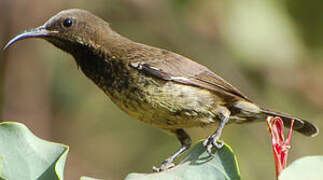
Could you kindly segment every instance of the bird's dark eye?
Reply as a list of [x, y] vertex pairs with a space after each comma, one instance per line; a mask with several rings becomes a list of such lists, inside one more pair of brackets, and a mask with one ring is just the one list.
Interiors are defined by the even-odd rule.
[[66, 19], [65, 19], [63, 23], [64, 27], [68, 28], [68, 27], [72, 26], [73, 22], [72, 19], [68, 18]]

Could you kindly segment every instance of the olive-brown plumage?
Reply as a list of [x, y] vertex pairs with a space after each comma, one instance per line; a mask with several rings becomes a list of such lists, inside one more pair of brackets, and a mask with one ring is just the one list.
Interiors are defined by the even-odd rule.
[[223, 127], [228, 123], [241, 123], [265, 120], [267, 116], [280, 116], [286, 124], [290, 124], [291, 119], [295, 119], [294, 130], [308, 136], [315, 136], [319, 130], [311, 123], [288, 115], [261, 108], [255, 104], [236, 88], [228, 83], [209, 69], [185, 57], [169, 51], [134, 42], [120, 35], [111, 29], [108, 23], [87, 11], [76, 9], [61, 11], [40, 27], [25, 32], [17, 36], [7, 44], [6, 48], [18, 40], [29, 38], [43, 38], [59, 48], [71, 54], [75, 59], [77, 64], [88, 78], [104, 91], [117, 106], [132, 117], [155, 127], [161, 128], [176, 135], [183, 146], [171, 156], [165, 160], [160, 168], [154, 168], [155, 171], [160, 171], [174, 166], [173, 161], [176, 157], [189, 148], [191, 144], [191, 138], [187, 132], [194, 127], [210, 128], [215, 132], [204, 141], [204, 145], [210, 154], [213, 147], [221, 148], [223, 144], [219, 140]]

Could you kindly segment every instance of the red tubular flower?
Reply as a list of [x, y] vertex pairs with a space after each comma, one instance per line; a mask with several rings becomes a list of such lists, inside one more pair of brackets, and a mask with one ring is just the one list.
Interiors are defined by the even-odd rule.
[[271, 135], [272, 145], [275, 163], [276, 170], [276, 174], [277, 180], [279, 175], [286, 166], [287, 164], [287, 160], [288, 152], [290, 148], [290, 143], [292, 135], [292, 129], [294, 121], [293, 119], [291, 122], [290, 128], [286, 139], [285, 141], [284, 134], [284, 125], [282, 119], [279, 117], [274, 117], [268, 116], [267, 121], [268, 129]]

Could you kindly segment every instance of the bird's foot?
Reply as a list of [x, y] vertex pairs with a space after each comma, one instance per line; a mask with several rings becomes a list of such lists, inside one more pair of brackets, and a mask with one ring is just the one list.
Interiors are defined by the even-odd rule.
[[161, 172], [171, 168], [175, 166], [175, 164], [173, 162], [165, 160], [159, 168], [158, 168], [154, 166], [153, 169], [154, 172]]
[[224, 143], [221, 141], [219, 141], [219, 137], [217, 136], [211, 135], [213, 136], [210, 136], [206, 139], [205, 140], [203, 143], [203, 145], [206, 149], [206, 150], [210, 155], [214, 155], [212, 153], [212, 148], [214, 147], [218, 149], [221, 149], [223, 147]]

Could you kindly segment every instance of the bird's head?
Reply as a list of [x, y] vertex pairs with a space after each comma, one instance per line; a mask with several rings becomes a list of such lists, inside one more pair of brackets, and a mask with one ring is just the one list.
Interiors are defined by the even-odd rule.
[[87, 11], [78, 9], [71, 9], [62, 11], [48, 20], [46, 23], [41, 26], [24, 32], [18, 35], [8, 42], [4, 49], [6, 49], [17, 41], [29, 38], [41, 38], [46, 40], [53, 44], [59, 48], [72, 54], [75, 54], [80, 46], [83, 47], [87, 47], [95, 49], [99, 49], [108, 40], [105, 38], [110, 38], [116, 34], [110, 29], [109, 24], [100, 18], [94, 15]]

